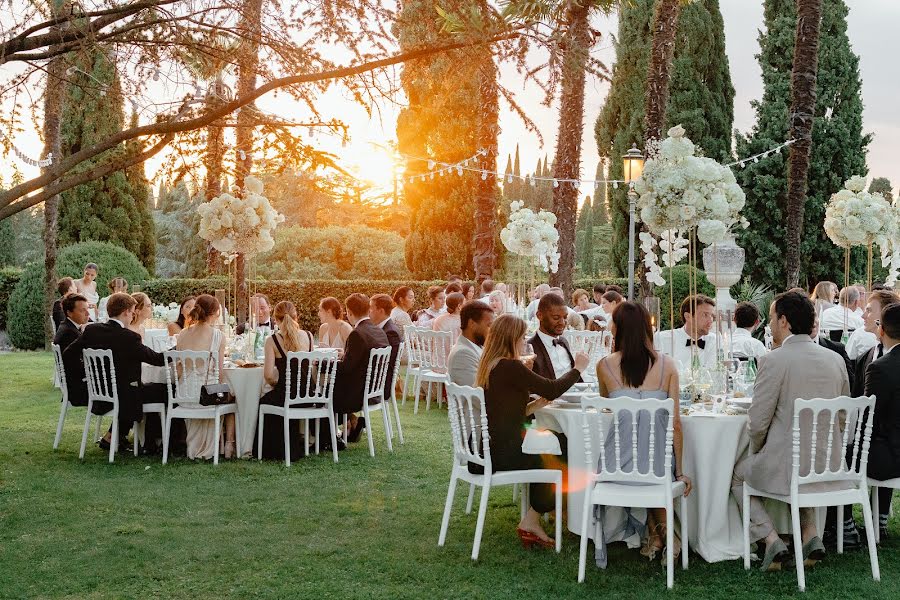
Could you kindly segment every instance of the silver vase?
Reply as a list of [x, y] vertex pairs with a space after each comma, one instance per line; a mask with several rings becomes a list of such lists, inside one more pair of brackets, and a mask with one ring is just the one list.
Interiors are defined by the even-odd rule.
[[745, 260], [745, 250], [737, 245], [733, 236], [729, 236], [725, 241], [708, 246], [703, 251], [703, 265], [707, 278], [716, 288], [716, 304], [719, 311], [733, 311], [737, 302], [731, 297], [729, 288], [740, 281]]

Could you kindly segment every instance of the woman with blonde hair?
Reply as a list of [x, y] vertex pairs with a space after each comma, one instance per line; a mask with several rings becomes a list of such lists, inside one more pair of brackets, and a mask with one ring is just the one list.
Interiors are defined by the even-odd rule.
[[134, 314], [131, 323], [127, 325], [127, 328], [139, 334], [143, 340], [145, 332], [144, 322], [152, 316], [152, 304], [148, 296], [140, 291], [130, 295], [136, 302]]
[[[309, 332], [301, 329], [298, 323], [298, 315], [295, 305], [288, 301], [281, 301], [274, 308], [273, 317], [278, 331], [265, 341], [264, 379], [273, 388], [260, 399], [260, 404], [282, 406], [285, 402], [287, 374], [287, 352], [307, 352], [314, 349], [313, 338]], [[284, 426], [283, 419], [276, 415], [265, 415], [263, 426], [263, 441], [262, 456], [257, 458], [284, 460]], [[299, 459], [302, 455], [299, 428], [299, 420], [292, 420], [290, 424], [290, 452], [292, 461]], [[298, 374], [296, 361], [291, 374], [292, 381], [306, 381], [306, 367]], [[256, 440], [253, 445], [254, 451], [257, 447]]]
[[[538, 375], [522, 362], [521, 358], [526, 341], [526, 323], [514, 315], [502, 315], [494, 321], [488, 333], [474, 384], [484, 389], [486, 410], [489, 430], [492, 467], [496, 471], [542, 468], [542, 461], [559, 459], [522, 453], [525, 418], [564, 393], [576, 383], [589, 362], [587, 353], [576, 353], [574, 362], [576, 366], [557, 380], [547, 379]], [[540, 514], [554, 510], [555, 502], [552, 486], [548, 484], [530, 484], [531, 506], [518, 525], [517, 532], [524, 546], [538, 545], [551, 548], [553, 544], [541, 525]], [[478, 473], [480, 467], [469, 464], [470, 472]], [[565, 437], [559, 435], [562, 447], [565, 448]], [[530, 394], [540, 395], [539, 399], [531, 400]]]
[[815, 305], [816, 314], [820, 316], [823, 311], [834, 306], [838, 291], [837, 285], [829, 281], [820, 281], [815, 287], [809, 297]]
[[488, 297], [488, 304], [494, 312], [496, 317], [508, 312], [508, 299], [505, 291], [499, 290], [493, 290]]

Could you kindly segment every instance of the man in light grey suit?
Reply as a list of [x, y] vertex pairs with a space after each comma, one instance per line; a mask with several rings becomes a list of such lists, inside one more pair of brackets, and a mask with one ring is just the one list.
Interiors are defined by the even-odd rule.
[[448, 357], [448, 374], [451, 382], [458, 385], [475, 386], [475, 379], [487, 333], [494, 318], [494, 312], [488, 305], [480, 301], [469, 301], [460, 310], [460, 318], [461, 334], [452, 349]]
[[[807, 296], [798, 292], [788, 292], [778, 296], [770, 308], [770, 326], [777, 349], [761, 359], [749, 415], [750, 450], [735, 466], [731, 491], [741, 507], [744, 481], [759, 490], [777, 494], [789, 495], [792, 466], [792, 441], [794, 399], [833, 398], [850, 393], [847, 371], [840, 356], [817, 344], [810, 337], [816, 316], [814, 306]], [[760, 498], [752, 497], [750, 507], [750, 540], [765, 542], [762, 570], [778, 570], [791, 555], [775, 529]], [[814, 510], [800, 508], [804, 561], [817, 561], [824, 558], [825, 550], [816, 530]], [[821, 414], [818, 435], [816, 463], [820, 471], [824, 466], [829, 425], [827, 415]], [[802, 444], [800, 463], [800, 475], [810, 472], [810, 444]], [[800, 427], [807, 431], [811, 430], [811, 416], [809, 424]], [[839, 453], [833, 453], [832, 460], [840, 461]]]

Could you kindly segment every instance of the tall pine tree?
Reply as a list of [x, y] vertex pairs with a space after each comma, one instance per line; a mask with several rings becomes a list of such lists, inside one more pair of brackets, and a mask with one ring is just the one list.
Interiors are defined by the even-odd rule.
[[[843, 0], [824, 0], [820, 36], [815, 117], [812, 132], [812, 151], [800, 252], [801, 258], [800, 285], [810, 287], [820, 280], [843, 281], [844, 250], [834, 245], [826, 236], [823, 226], [825, 207], [831, 195], [840, 189], [849, 176], [866, 174], [865, 154], [871, 136], [863, 135], [861, 86], [858, 57], [852, 51], [847, 34], [847, 6]], [[748, 196], [743, 213], [752, 225], [739, 234], [739, 243], [747, 252], [746, 270], [754, 281], [781, 289], [786, 279], [784, 255], [787, 181], [786, 152], [755, 162], [735, 174]], [[737, 149], [740, 156], [757, 154], [786, 141], [789, 129], [790, 82], [796, 23], [796, 8], [794, 0], [766, 0], [764, 8], [764, 29], [759, 35], [760, 51], [758, 57], [762, 70], [764, 90], [762, 99], [753, 103], [758, 119], [748, 136], [738, 136]], [[865, 266], [865, 250], [858, 249], [853, 252], [853, 279], [863, 277]]]
[[[607, 188], [608, 184], [604, 183], [596, 183], [593, 203], [593, 221], [595, 225], [605, 225], [609, 223], [607, 208]], [[598, 163], [595, 174], [595, 181], [601, 182], [606, 179], [603, 167], [603, 161]]]
[[871, 194], [880, 194], [890, 202], [893, 202], [892, 187], [890, 180], [884, 177], [877, 177], [872, 179], [869, 186], [868, 191]]
[[[680, 12], [666, 115], [667, 127], [681, 123], [690, 138], [709, 156], [718, 160], [726, 159], [730, 154], [734, 93], [725, 48], [724, 29], [718, 0], [700, 0], [682, 8]], [[611, 89], [595, 126], [595, 134], [601, 158], [609, 159], [609, 179], [623, 179], [622, 155], [634, 144], [641, 145], [644, 135], [645, 86], [652, 35], [651, 30], [654, 0], [635, 0], [621, 8]], [[621, 276], [626, 274], [628, 245], [628, 204], [625, 186], [611, 189], [607, 202], [613, 226], [613, 242], [611, 248], [611, 261], [614, 271]]]
[[[59, 244], [65, 245], [87, 240], [108, 241], [124, 247], [139, 257], [142, 263], [152, 269], [155, 260], [154, 227], [150, 211], [150, 192], [144, 177], [135, 167], [130, 174], [120, 171], [75, 187], [62, 194], [59, 209]], [[124, 123], [123, 98], [112, 50], [92, 49], [82, 54], [72, 55], [64, 97], [61, 123], [62, 155], [68, 156], [106, 139], [122, 130]], [[123, 146], [109, 151], [79, 166], [78, 171], [87, 170], [99, 163], [114, 160], [126, 150]]]

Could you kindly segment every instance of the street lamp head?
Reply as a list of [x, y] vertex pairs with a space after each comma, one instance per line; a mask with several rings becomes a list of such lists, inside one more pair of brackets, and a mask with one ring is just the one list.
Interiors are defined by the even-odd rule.
[[632, 183], [641, 177], [644, 165], [644, 158], [642, 153], [637, 147], [634, 143], [623, 157], [623, 168], [624, 178], [627, 183]]

